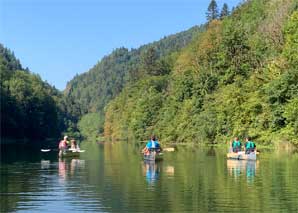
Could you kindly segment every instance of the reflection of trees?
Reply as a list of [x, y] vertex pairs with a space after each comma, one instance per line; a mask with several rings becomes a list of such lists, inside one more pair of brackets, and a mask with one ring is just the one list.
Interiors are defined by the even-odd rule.
[[[97, 144], [89, 144], [85, 155], [86, 163], [81, 165], [76, 159], [66, 159], [57, 163], [55, 168], [48, 167], [47, 160], [41, 162], [35, 166], [30, 164], [21, 168], [17, 165], [11, 164], [7, 167], [1, 166], [1, 172], [7, 170], [8, 174], [5, 180], [1, 180], [1, 211], [14, 211], [19, 201], [30, 202], [31, 197], [24, 198], [16, 193], [23, 192], [29, 192], [35, 194], [49, 190], [53, 185], [64, 188], [65, 192], [72, 195], [73, 201], [69, 202], [81, 209], [87, 207], [109, 212], [183, 212], [187, 211], [194, 212], [209, 212], [230, 211], [237, 212], [249, 210], [253, 211], [269, 211], [276, 205], [289, 212], [293, 212], [298, 208], [297, 199], [298, 170], [292, 169], [297, 166], [298, 159], [294, 157], [282, 157], [261, 159], [259, 164], [255, 162], [251, 164], [245, 161], [227, 161], [225, 157], [225, 151], [215, 148], [212, 156], [207, 155], [208, 150], [198, 149], [193, 152], [182, 149], [177, 152], [165, 154], [163, 162], [151, 165], [146, 165], [134, 147], [126, 143], [112, 145], [108, 144], [99, 149]], [[48, 175], [59, 178], [46, 183], [44, 178]], [[5, 190], [11, 193], [15, 193], [15, 196], [4, 197]], [[151, 171], [150, 180], [150, 185], [146, 177], [147, 171]], [[78, 201], [90, 201], [90, 203], [80, 202]], [[21, 174], [14, 174], [15, 170]], [[45, 185], [49, 189], [42, 189]]]
[[[57, 153], [42, 155], [36, 154], [36, 150], [31, 153], [27, 149], [25, 155], [23, 150], [13, 149], [15, 150], [6, 150], [5, 162], [1, 161], [0, 168], [0, 212], [9, 212], [18, 210], [20, 204], [23, 210], [30, 210], [35, 203], [38, 202], [39, 196], [53, 187], [58, 187], [57, 183], [52, 183], [58, 179], [55, 177], [65, 178], [66, 183], [69, 179], [74, 179], [78, 173], [84, 166], [84, 161], [79, 159], [64, 159], [56, 164], [57, 158]], [[49, 192], [49, 196], [53, 193]]]
[[[13, 163], [5, 164], [1, 163], [0, 166], [0, 208], [0, 212], [10, 212], [16, 210], [20, 201], [25, 202], [30, 202], [33, 198], [29, 195], [34, 195], [39, 192], [40, 174], [40, 170], [41, 164], [35, 163], [32, 159], [28, 159], [31, 161], [21, 161]], [[25, 196], [27, 192], [29, 196]]]
[[[207, 155], [207, 150], [198, 150], [194, 152], [182, 149], [178, 152], [167, 155], [161, 165], [146, 165], [130, 144], [124, 144], [106, 145], [104, 148], [105, 163], [101, 171], [95, 172], [98, 178], [93, 177], [93, 181], [88, 183], [94, 185], [98, 198], [107, 209], [108, 211], [115, 212], [123, 211], [128, 212], [164, 211], [168, 212], [173, 211], [177, 212], [194, 211], [208, 212], [229, 211], [239, 212], [244, 209], [264, 210], [269, 211], [271, 206], [275, 205], [275, 201], [271, 200], [272, 192], [279, 193], [276, 187], [274, 190], [270, 185], [275, 181], [280, 184], [286, 183], [285, 188], [293, 183], [285, 179], [287, 172], [284, 177], [279, 177], [283, 180], [274, 180], [269, 178], [264, 174], [257, 172], [267, 169], [259, 167], [265, 165], [254, 162], [253, 164], [243, 161], [244, 165], [240, 165], [240, 175], [236, 177], [239, 165], [232, 165], [233, 169], [226, 162], [225, 155], [225, 151], [217, 149], [212, 150], [212, 155]], [[148, 187], [148, 183], [146, 179], [146, 171], [152, 171], [154, 187]], [[276, 194], [277, 198], [281, 198], [281, 196], [286, 196], [288, 192], [284, 190], [284, 194]], [[279, 199], [280, 203], [294, 202], [293, 198], [287, 201]], [[287, 165], [292, 168], [293, 164], [289, 162], [282, 162]], [[274, 167], [274, 162], [267, 162], [270, 166]], [[154, 175], [158, 170], [158, 180]], [[100, 177], [101, 172], [104, 172], [104, 177]], [[101, 163], [98, 161], [98, 168]], [[287, 209], [293, 209], [293, 206]], [[298, 180], [294, 180], [297, 184]]]
[[[8, 147], [1, 147], [1, 151], [0, 172], [0, 212], [8, 212], [15, 211], [18, 205], [18, 203], [22, 198], [21, 192], [26, 192], [30, 190], [35, 187], [35, 183], [32, 180], [39, 178], [39, 171], [40, 165], [35, 165], [34, 163], [40, 161], [40, 156], [35, 154], [31, 154], [28, 149], [25, 153], [24, 148], [20, 146], [21, 147], [6, 148]], [[29, 164], [33, 165], [30, 167], [26, 166]]]
[[214, 146], [212, 146], [208, 149], [207, 154], [207, 156], [215, 156], [216, 152]]

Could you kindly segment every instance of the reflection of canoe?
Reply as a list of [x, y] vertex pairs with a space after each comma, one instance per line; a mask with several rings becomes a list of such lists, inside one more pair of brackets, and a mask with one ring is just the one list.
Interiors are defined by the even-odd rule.
[[252, 160], [247, 160], [243, 161], [239, 160], [227, 159], [227, 167], [229, 174], [230, 175], [236, 177], [236, 178], [244, 174], [246, 174], [247, 178], [248, 178], [247, 181], [250, 181], [256, 174], [258, 165], [258, 161]]
[[144, 155], [144, 160], [147, 161], [159, 161], [163, 159], [163, 153], [159, 152], [152, 151], [148, 154], [144, 154], [143, 157]]
[[245, 154], [245, 152], [241, 151], [242, 152], [234, 153], [229, 153], [227, 154], [227, 158], [231, 159], [242, 160], [254, 160], [258, 159], [256, 158], [256, 154], [257, 153], [253, 152], [249, 154]]

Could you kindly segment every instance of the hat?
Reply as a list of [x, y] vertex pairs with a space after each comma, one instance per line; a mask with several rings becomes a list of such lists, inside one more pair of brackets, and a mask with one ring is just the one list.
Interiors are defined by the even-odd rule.
[[68, 137], [69, 136], [64, 136], [64, 140], [66, 140]]

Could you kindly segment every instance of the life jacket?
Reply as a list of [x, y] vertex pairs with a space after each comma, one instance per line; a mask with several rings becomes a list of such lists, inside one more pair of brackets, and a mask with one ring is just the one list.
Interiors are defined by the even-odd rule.
[[146, 147], [145, 147], [143, 151], [144, 153], [144, 155], [149, 155], [150, 153], [149, 149]]
[[240, 141], [233, 141], [232, 146], [234, 148], [242, 146], [241, 145]]
[[254, 142], [250, 141], [249, 140], [246, 144], [246, 149], [254, 148], [255, 146]]
[[154, 141], [150, 140], [150, 142], [149, 140], [146, 146], [146, 147], [150, 149], [151, 148], [160, 148], [160, 146], [158, 142], [156, 141]]

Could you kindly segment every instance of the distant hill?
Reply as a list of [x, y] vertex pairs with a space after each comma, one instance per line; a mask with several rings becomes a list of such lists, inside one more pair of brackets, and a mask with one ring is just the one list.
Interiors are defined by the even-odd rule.
[[188, 44], [193, 38], [195, 36], [205, 28], [203, 27], [194, 27], [186, 31], [169, 36], [150, 44], [144, 45], [139, 48], [129, 50], [125, 48], [120, 48], [113, 51], [110, 55], [106, 56], [87, 72], [76, 76], [67, 84], [65, 91], [66, 96], [72, 98], [80, 107], [82, 111], [82, 114], [93, 112], [97, 112], [102, 113], [104, 108], [108, 102], [114, 98], [120, 93], [127, 82], [137, 80], [141, 74], [142, 55], [146, 54], [149, 49], [153, 49], [156, 59], [160, 59], [168, 55], [180, 50]]

